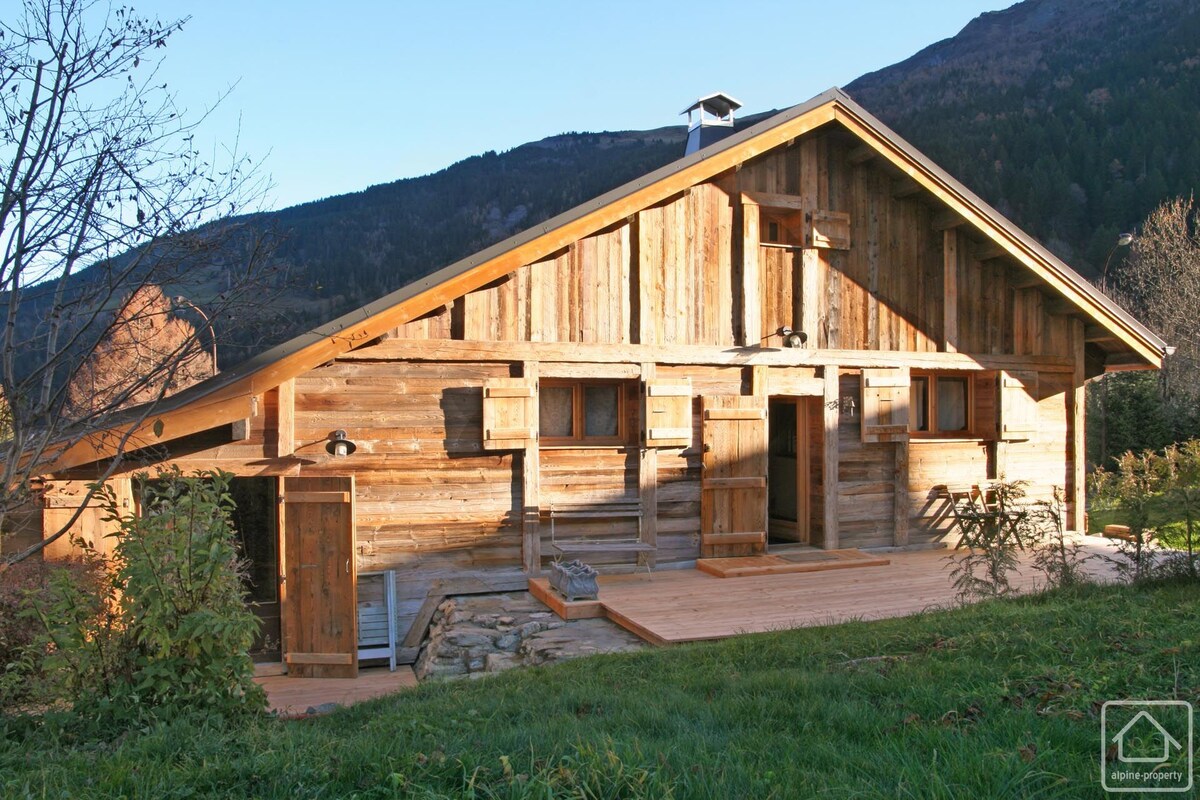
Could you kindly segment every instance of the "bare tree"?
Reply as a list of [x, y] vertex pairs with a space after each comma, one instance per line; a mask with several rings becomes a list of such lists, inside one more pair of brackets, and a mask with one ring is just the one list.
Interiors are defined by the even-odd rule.
[[[264, 189], [255, 165], [231, 147], [208, 156], [199, 151], [195, 135], [207, 112], [187, 114], [158, 73], [160, 51], [187, 20], [160, 22], [96, 0], [26, 0], [12, 22], [0, 22], [0, 325], [0, 388], [11, 409], [11, 436], [0, 447], [0, 517], [27, 499], [31, 480], [67, 446], [83, 437], [107, 431], [117, 455], [98, 470], [100, 479], [115, 473], [131, 435], [204, 349], [201, 339], [259, 295], [263, 246], [236, 218]], [[82, 381], [92, 354], [113, 341], [113, 328], [128, 327], [129, 300], [153, 284], [203, 304], [211, 323], [141, 354], [138, 364], [86, 404], [69, 402], [70, 387]], [[31, 548], [7, 558], [0, 568], [37, 551]], [[132, 415], [126, 408], [133, 402], [148, 402]]]
[[1191, 197], [1163, 202], [1146, 218], [1127, 258], [1116, 276], [1118, 290], [1139, 313], [1140, 318], [1158, 332], [1177, 350], [1164, 361], [1162, 384], [1164, 400], [1175, 406], [1193, 406], [1200, 397], [1200, 211]]

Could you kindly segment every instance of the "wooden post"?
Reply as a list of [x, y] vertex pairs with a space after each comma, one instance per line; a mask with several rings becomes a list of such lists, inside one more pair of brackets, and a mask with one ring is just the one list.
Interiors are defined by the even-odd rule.
[[957, 229], [951, 228], [943, 231], [943, 305], [943, 351], [948, 352], [957, 352], [958, 330], [958, 238]]
[[909, 541], [909, 519], [910, 515], [908, 483], [909, 475], [909, 441], [895, 441], [894, 448], [894, 469], [893, 473], [894, 495], [893, 507], [894, 521], [894, 537], [893, 544], [898, 547], [908, 546]]
[[[642, 395], [641, 417], [642, 421], [643, 437], [641, 442], [638, 475], [641, 516], [639, 542], [657, 547], [657, 488], [658, 448], [646, 446], [644, 435], [647, 423], [646, 419], [645, 384], [656, 377], [656, 363], [643, 363], [641, 367]], [[656, 549], [643, 554], [646, 566], [653, 568], [656, 564]]]
[[1071, 503], [1071, 512], [1067, 521], [1071, 529], [1079, 533], [1086, 533], [1086, 473], [1086, 384], [1085, 361], [1085, 336], [1084, 321], [1076, 319], [1072, 327], [1074, 364], [1073, 383], [1073, 391], [1071, 396], [1072, 432], [1072, 459], [1073, 493], [1065, 499]]
[[800, 277], [801, 289], [796, 295], [794, 302], [798, 309], [796, 313], [796, 324], [808, 337], [808, 347], [815, 348], [823, 346], [820, 340], [820, 320], [819, 313], [821, 302], [819, 295], [820, 257], [817, 248], [806, 248], [801, 251], [801, 273]]
[[[523, 492], [522, 543], [522, 559], [524, 572], [532, 577], [541, 574], [540, 494], [540, 457], [538, 436], [526, 441], [522, 456], [522, 488]], [[538, 380], [538, 361], [525, 361], [523, 365], [523, 376], [536, 385]], [[528, 419], [536, 419], [539, 392], [535, 391], [532, 400], [534, 407], [532, 414]]]
[[839, 543], [838, 487], [840, 404], [839, 371], [837, 367], [828, 366], [824, 368], [823, 414], [824, 418], [824, 438], [823, 455], [824, 535], [823, 548], [828, 549], [838, 549]]
[[749, 347], [761, 345], [763, 335], [761, 315], [761, 283], [759, 257], [760, 231], [760, 209], [758, 205], [742, 195], [742, 204], [743, 239], [742, 246], [742, 313], [743, 345]]
[[277, 387], [276, 421], [277, 435], [277, 446], [275, 455], [280, 458], [292, 455], [295, 449], [295, 424], [294, 379], [288, 379]]

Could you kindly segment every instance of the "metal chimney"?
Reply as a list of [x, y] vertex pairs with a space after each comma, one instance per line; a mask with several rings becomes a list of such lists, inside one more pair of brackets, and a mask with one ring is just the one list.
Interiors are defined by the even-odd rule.
[[734, 118], [734, 111], [742, 106], [741, 102], [726, 94], [719, 92], [702, 97], [680, 113], [688, 115], [688, 135], [685, 156], [729, 136], [733, 132]]

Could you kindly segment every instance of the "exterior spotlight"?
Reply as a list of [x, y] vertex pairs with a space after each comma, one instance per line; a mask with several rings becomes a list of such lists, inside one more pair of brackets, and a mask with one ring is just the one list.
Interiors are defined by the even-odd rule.
[[1118, 235], [1117, 246], [1126, 246], [1131, 244], [1134, 238], [1134, 234], [1130, 233], [1122, 233]]
[[778, 333], [783, 337], [783, 343], [785, 347], [794, 348], [799, 348], [804, 346], [808, 338], [807, 334], [803, 331], [795, 331], [790, 328], [785, 326], [780, 329]]
[[340, 429], [330, 433], [330, 439], [326, 446], [326, 450], [332, 455], [339, 458], [347, 456], [355, 452], [357, 448], [355, 444], [346, 438], [346, 432]]

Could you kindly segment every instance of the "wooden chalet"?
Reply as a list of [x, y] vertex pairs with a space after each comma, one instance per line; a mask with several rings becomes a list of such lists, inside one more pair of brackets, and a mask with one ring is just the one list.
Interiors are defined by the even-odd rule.
[[[1162, 340], [838, 90], [831, 90], [399, 290], [163, 402], [136, 433], [117, 485], [132, 501], [129, 474], [159, 462], [233, 472], [262, 612], [275, 638], [268, 650], [301, 675], [351, 676], [357, 670], [360, 603], [394, 597], [395, 650], [410, 661], [438, 598], [449, 593], [520, 589], [555, 557], [582, 558], [603, 572], [664, 567], [801, 545], [823, 548], [923, 547], [939, 541], [949, 528], [941, 486], [1022, 478], [1036, 498], [1064, 489], [1071, 527], [1082, 529], [1084, 508], [1084, 384], [1106, 370], [1157, 368], [1167, 350]], [[101, 435], [64, 449], [48, 470], [43, 528], [52, 533], [77, 504], [81, 486], [114, 452], [116, 436]], [[99, 513], [87, 509], [77, 525], [86, 536], [103, 530]]]

